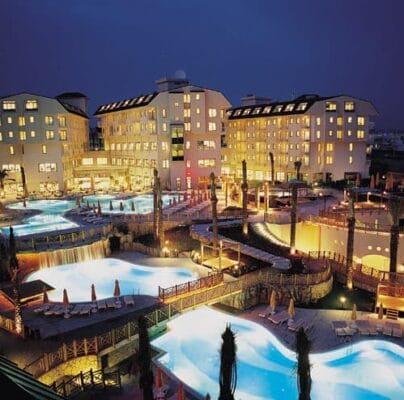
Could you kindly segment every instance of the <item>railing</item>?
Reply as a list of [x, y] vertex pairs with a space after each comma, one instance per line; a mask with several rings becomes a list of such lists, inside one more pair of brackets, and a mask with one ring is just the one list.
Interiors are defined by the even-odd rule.
[[393, 297], [404, 298], [404, 287], [402, 286], [388, 285], [381, 285], [383, 284], [379, 285], [378, 295], [383, 295]]
[[222, 284], [224, 280], [224, 276], [222, 272], [214, 274], [191, 281], [186, 282], [182, 284], [177, 285], [167, 288], [163, 288], [159, 286], [159, 296], [160, 300], [164, 302], [164, 301], [174, 297], [192, 293], [193, 292]]
[[78, 395], [84, 391], [111, 388], [117, 388], [121, 389], [121, 376], [119, 368], [115, 371], [109, 372], [107, 373], [102, 370], [93, 371], [92, 369], [86, 372], [81, 372], [77, 375], [65, 381], [65, 380], [58, 384], [54, 382], [51, 386], [55, 392], [67, 398], [72, 398]]

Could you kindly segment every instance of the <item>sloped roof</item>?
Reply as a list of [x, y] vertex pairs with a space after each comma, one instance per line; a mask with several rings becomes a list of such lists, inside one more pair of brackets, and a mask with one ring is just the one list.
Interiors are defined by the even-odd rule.
[[[42, 294], [45, 287], [47, 291], [53, 290], [54, 288], [41, 280], [33, 280], [35, 281], [25, 282], [20, 284], [20, 296], [22, 300], [31, 298]], [[9, 285], [0, 289], [0, 292], [3, 292], [6, 297], [12, 301], [13, 301], [13, 286]]]

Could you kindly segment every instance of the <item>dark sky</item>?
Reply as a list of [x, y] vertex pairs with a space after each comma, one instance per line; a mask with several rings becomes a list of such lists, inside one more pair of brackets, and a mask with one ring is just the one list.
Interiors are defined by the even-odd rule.
[[52, 96], [64, 91], [82, 91], [90, 97], [90, 111], [103, 103], [151, 92], [155, 89], [154, 81], [179, 69], [184, 70], [193, 83], [222, 90], [236, 106], [242, 96], [248, 93], [264, 95], [280, 100], [304, 93], [318, 93], [322, 95], [347, 94], [371, 100], [380, 112], [376, 128], [404, 128], [403, 96], [404, 92], [404, 1], [400, 0], [248, 0], [244, 1], [194, 0], [0, 0], [0, 94], [4, 95], [22, 91], [30, 91]]

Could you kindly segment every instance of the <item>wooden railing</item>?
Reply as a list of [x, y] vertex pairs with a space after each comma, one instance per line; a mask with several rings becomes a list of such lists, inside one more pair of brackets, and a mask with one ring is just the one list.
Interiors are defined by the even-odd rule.
[[224, 274], [221, 272], [204, 277], [202, 277], [196, 280], [190, 281], [167, 288], [163, 288], [159, 286], [159, 297], [161, 301], [165, 301], [172, 298], [183, 295], [193, 292], [222, 284], [224, 279]]
[[121, 374], [119, 368], [117, 370], [109, 372], [108, 373], [102, 370], [93, 371], [91, 368], [88, 372], [81, 373], [67, 380], [62, 380], [62, 382], [58, 384], [54, 382], [51, 386], [55, 392], [67, 398], [72, 398], [85, 391], [92, 390], [103, 390], [111, 388], [116, 388], [121, 389]]
[[383, 295], [393, 297], [404, 298], [404, 286], [389, 285], [385, 285], [381, 284], [379, 287], [378, 295]]

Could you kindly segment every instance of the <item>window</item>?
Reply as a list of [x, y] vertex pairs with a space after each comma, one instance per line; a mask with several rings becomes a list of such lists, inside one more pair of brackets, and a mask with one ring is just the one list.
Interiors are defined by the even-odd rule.
[[13, 145], [9, 146], [9, 151], [10, 155], [14, 155], [15, 154], [15, 150]]
[[162, 117], [165, 117], [163, 118], [167, 117], [167, 110], [168, 109], [164, 108], [162, 110]]
[[191, 94], [185, 94], [184, 93], [183, 98], [184, 103], [189, 103], [191, 102], [190, 95]]
[[264, 114], [269, 114], [271, 110], [272, 107], [270, 106], [266, 106], [263, 111]]
[[365, 135], [365, 134], [364, 130], [357, 130], [357, 138], [360, 139], [364, 139]]
[[33, 129], [30, 133], [31, 138], [34, 138], [36, 135], [36, 133]]
[[26, 100], [25, 103], [25, 109], [28, 110], [37, 110], [38, 108], [38, 104], [37, 100]]
[[358, 116], [357, 119], [357, 125], [362, 126], [366, 125], [365, 124], [365, 117]]
[[343, 124], [343, 117], [337, 117], [337, 124], [338, 126], [342, 126]]
[[326, 104], [326, 111], [336, 111], [337, 109], [337, 103], [335, 102], [327, 101]]
[[200, 128], [201, 127], [201, 123], [199, 122], [200, 121], [196, 122], [196, 128]]
[[331, 138], [333, 135], [333, 131], [331, 130], [330, 131], [329, 129], [328, 134]]
[[215, 167], [215, 159], [199, 159], [198, 162], [198, 167], [202, 168]]
[[8, 134], [9, 138], [13, 138], [14, 136], [14, 135], [13, 131], [9, 131]]
[[183, 112], [184, 118], [190, 118], [191, 111], [188, 107], [187, 109], [184, 109]]
[[52, 130], [46, 130], [45, 132], [46, 138], [47, 140], [51, 140], [54, 139], [54, 131]]
[[215, 131], [216, 129], [216, 123], [214, 122], [209, 122], [208, 130], [211, 131]]
[[274, 108], [274, 112], [277, 113], [281, 112], [283, 107], [282, 105], [278, 105]]
[[0, 141], [4, 140], [3, 139], [3, 136], [1, 131], [0, 133]]
[[23, 116], [19, 116], [18, 119], [18, 126], [23, 127], [21, 126], [25, 126], [25, 117]]
[[349, 143], [349, 151], [352, 152], [353, 150], [353, 143]]
[[57, 170], [57, 168], [56, 163], [39, 163], [38, 166], [39, 172], [56, 172]]
[[164, 159], [163, 161], [162, 159], [162, 168], [166, 169], [169, 168], [169, 161], [168, 159]]
[[329, 165], [333, 164], [333, 157], [331, 156], [326, 156], [326, 164]]
[[26, 133], [25, 131], [20, 131], [19, 134], [20, 141], [21, 140], [23, 141], [26, 140]]
[[21, 169], [20, 164], [3, 164], [2, 167], [2, 169], [7, 170], [9, 172], [20, 172]]
[[355, 110], [355, 103], [352, 101], [346, 101], [344, 104], [344, 110], [350, 112], [351, 112]]
[[209, 108], [208, 113], [209, 117], [216, 117], [217, 115], [217, 109], [213, 108]]
[[196, 114], [200, 114], [200, 112], [201, 112], [199, 107], [197, 107], [196, 110]]
[[308, 103], [300, 103], [297, 107], [297, 111], [305, 111], [307, 107]]
[[191, 160], [187, 160], [186, 163], [186, 167], [189, 168], [191, 167]]
[[53, 125], [53, 121], [54, 122], [53, 116], [45, 116], [44, 119], [46, 125]]
[[42, 145], [42, 154], [47, 154], [47, 145]]
[[30, 123], [34, 123], [35, 121], [35, 117], [33, 116], [29, 116], [29, 121]]
[[244, 110], [242, 114], [243, 115], [249, 115], [251, 111], [251, 110], [252, 109], [248, 108]]
[[143, 150], [145, 151], [149, 151], [149, 142], [144, 142], [143, 145]]
[[107, 158], [103, 157], [99, 158], [97, 158], [97, 165], [107, 165]]
[[67, 131], [65, 130], [60, 130], [59, 132], [60, 140], [63, 141], [67, 140]]
[[151, 142], [151, 150], [153, 151], [157, 150], [157, 143], [155, 142]]
[[167, 132], [167, 123], [164, 122], [162, 125], [163, 132]]
[[317, 126], [321, 125], [321, 118], [320, 117], [316, 117], [316, 124]]
[[292, 112], [294, 108], [295, 104], [288, 104], [285, 109], [286, 112]]
[[350, 136], [348, 137], [352, 136], [352, 131], [350, 130], [347, 131], [347, 136]]
[[16, 103], [17, 102], [9, 100], [11, 101], [3, 101], [3, 110], [6, 111], [12, 111], [16, 110]]
[[11, 117], [7, 117], [7, 122], [8, 124], [12, 124], [13, 122], [13, 118]]
[[189, 132], [190, 130], [191, 132], [191, 123], [189, 122], [185, 122], [184, 125], [184, 130]]
[[177, 102], [175, 102], [174, 105], [175, 107], [179, 107], [179, 103]]
[[351, 116], [350, 115], [347, 119], [348, 123], [352, 123], [353, 121], [353, 117]]
[[350, 155], [348, 158], [349, 163], [350, 165], [353, 164], [353, 156]]
[[333, 143], [327, 143], [326, 146], [326, 151], [328, 152], [332, 152], [333, 150]]
[[89, 165], [93, 165], [93, 158], [82, 158], [82, 165], [88, 166]]
[[60, 116], [58, 117], [59, 127], [66, 127], [66, 117], [64, 116]]
[[338, 140], [342, 140], [343, 138], [343, 131], [341, 130], [337, 130], [337, 138]]
[[190, 141], [186, 141], [186, 146], [185, 147], [187, 150], [190, 149], [190, 145], [191, 145]]
[[321, 132], [322, 131], [318, 130], [316, 132], [316, 138], [319, 139], [321, 138]]
[[196, 100], [200, 100], [200, 94], [199, 93], [195, 95]]
[[201, 140], [197, 141], [197, 146], [198, 150], [209, 150], [214, 149], [216, 148], [215, 143], [215, 141], [211, 140]]
[[168, 142], [162, 142], [161, 145], [162, 145], [162, 149], [163, 151], [167, 151], [168, 149]]
[[329, 123], [334, 123], [335, 120], [333, 116], [329, 117]]

